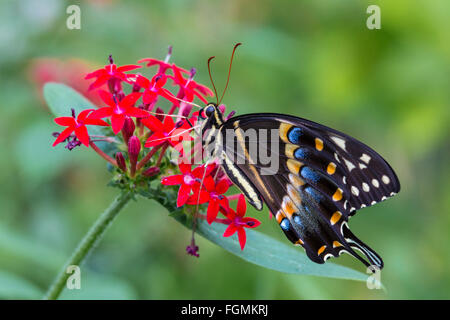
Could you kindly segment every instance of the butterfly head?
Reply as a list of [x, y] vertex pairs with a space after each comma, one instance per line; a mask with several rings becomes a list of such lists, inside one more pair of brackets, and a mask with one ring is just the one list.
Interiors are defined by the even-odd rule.
[[199, 117], [200, 119], [205, 121], [205, 127], [208, 128], [214, 127], [217, 128], [221, 126], [224, 122], [223, 114], [217, 105], [217, 104], [213, 103], [209, 103], [199, 111]]

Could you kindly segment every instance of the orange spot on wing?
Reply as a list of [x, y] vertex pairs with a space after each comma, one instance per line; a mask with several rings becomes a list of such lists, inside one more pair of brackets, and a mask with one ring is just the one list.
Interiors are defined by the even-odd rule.
[[326, 245], [323, 245], [323, 246], [319, 248], [318, 252], [318, 256], [319, 255], [325, 251], [326, 247]]
[[334, 193], [332, 198], [333, 198], [334, 201], [340, 201], [342, 199], [343, 193], [342, 189], [338, 188], [335, 193]]
[[321, 139], [317, 138], [315, 138], [315, 146], [318, 151], [322, 151], [323, 149], [323, 141]]
[[340, 219], [342, 215], [340, 211], [336, 211], [332, 216], [330, 220], [331, 224], [332, 225], [336, 224]]

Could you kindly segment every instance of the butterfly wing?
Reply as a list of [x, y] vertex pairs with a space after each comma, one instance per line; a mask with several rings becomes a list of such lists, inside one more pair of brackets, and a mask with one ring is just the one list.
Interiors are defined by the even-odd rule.
[[[347, 224], [349, 217], [355, 213], [357, 209], [372, 205], [393, 195], [399, 191], [400, 185], [395, 173], [386, 161], [373, 150], [361, 142], [343, 133], [305, 119], [279, 114], [250, 114], [232, 118], [225, 123], [221, 129], [224, 164], [224, 168], [231, 180], [240, 187], [256, 208], [261, 210], [262, 206], [258, 204], [258, 197], [264, 201], [275, 216], [286, 236], [294, 243], [304, 247], [308, 256], [315, 262], [322, 263], [331, 256], [337, 256], [344, 252], [349, 253], [368, 265], [376, 265], [381, 268], [383, 263], [378, 255], [351, 233]], [[264, 148], [271, 161], [262, 161], [261, 152]], [[369, 262], [356, 253], [355, 250], [362, 252]], [[230, 142], [230, 130], [234, 133], [233, 142]], [[274, 171], [273, 163], [274, 159], [279, 162]], [[265, 131], [264, 137], [260, 136]]]

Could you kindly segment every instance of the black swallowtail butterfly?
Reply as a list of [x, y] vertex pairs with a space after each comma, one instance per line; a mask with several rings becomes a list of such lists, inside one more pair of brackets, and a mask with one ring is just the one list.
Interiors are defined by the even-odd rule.
[[[357, 258], [367, 266], [383, 267], [383, 262], [380, 256], [356, 237], [348, 228], [348, 220], [359, 209], [373, 205], [398, 193], [400, 189], [400, 183], [393, 169], [379, 154], [363, 143], [341, 132], [311, 121], [293, 116], [271, 113], [249, 114], [226, 119], [218, 107], [218, 103], [210, 103], [200, 110], [199, 118], [203, 120], [202, 129], [204, 147], [212, 147], [215, 156], [222, 160], [221, 164], [228, 176], [240, 189], [245, 195], [248, 201], [258, 210], [262, 210], [264, 202], [275, 216], [277, 221], [288, 239], [296, 245], [302, 246], [311, 260], [318, 263], [324, 263], [329, 257], [336, 257], [345, 252]], [[261, 129], [276, 131], [277, 135], [265, 135], [265, 144], [272, 147], [276, 141], [277, 150], [266, 150], [279, 160], [278, 171], [272, 174], [261, 174], [268, 166], [257, 159], [251, 159], [249, 150], [255, 145], [261, 148], [262, 143], [259, 136], [253, 139], [245, 134], [249, 130], [261, 131]], [[231, 132], [237, 143], [228, 141]], [[359, 251], [366, 259], [354, 251]]]

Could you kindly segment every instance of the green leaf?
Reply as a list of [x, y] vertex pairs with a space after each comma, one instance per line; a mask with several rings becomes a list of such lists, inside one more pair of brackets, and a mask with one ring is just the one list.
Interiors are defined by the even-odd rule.
[[56, 117], [63, 116], [70, 116], [72, 107], [75, 110], [77, 114], [82, 111], [90, 108], [95, 109], [96, 107], [86, 98], [75, 90], [68, 86], [60, 83], [49, 82], [45, 84], [43, 91], [44, 97], [52, 112]]
[[[353, 280], [366, 281], [369, 275], [352, 269], [329, 262], [322, 264], [318, 264], [311, 261], [305, 253], [294, 247], [286, 245], [271, 237], [255, 230], [246, 229], [247, 237], [246, 245], [244, 250], [241, 249], [236, 235], [226, 238], [222, 236], [227, 226], [217, 223], [210, 225], [205, 220], [197, 220], [197, 233], [230, 252], [247, 261], [266, 268], [286, 273], [318, 276], [323, 277]], [[188, 219], [184, 218], [179, 215], [174, 215], [175, 219], [189, 228]]]
[[[82, 111], [88, 109], [96, 109], [97, 107], [93, 105], [90, 101], [81, 94], [72, 88], [64, 84], [60, 83], [49, 82], [44, 85], [43, 92], [44, 97], [51, 111], [56, 117], [67, 116], [71, 116], [71, 109], [74, 109], [77, 115]], [[115, 152], [115, 150], [111, 150], [112, 143], [96, 142], [97, 146], [105, 152], [111, 154]], [[105, 135], [101, 127], [95, 126], [87, 126], [90, 135]]]

